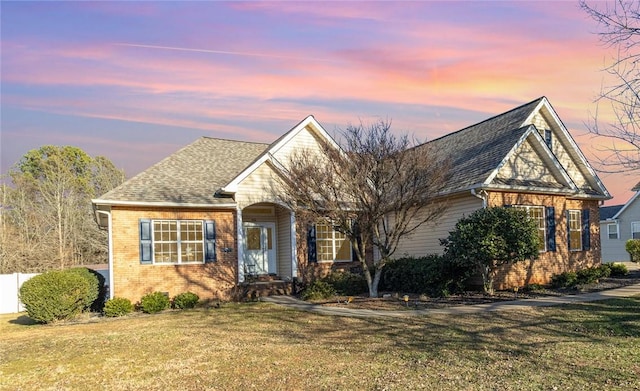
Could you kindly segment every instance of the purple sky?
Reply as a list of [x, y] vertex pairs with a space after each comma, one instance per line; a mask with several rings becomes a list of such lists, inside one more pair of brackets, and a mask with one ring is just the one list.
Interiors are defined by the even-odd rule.
[[[271, 142], [311, 113], [331, 133], [361, 119], [366, 121], [381, 117], [392, 119], [395, 130], [426, 141], [459, 129], [542, 96], [546, 95], [588, 158], [604, 143], [587, 135], [586, 125], [595, 109], [594, 99], [605, 81], [601, 70], [612, 55], [594, 33], [598, 27], [574, 2], [507, 1], [475, 2], [18, 2], [1, 1], [1, 27], [1, 171], [2, 175], [29, 150], [48, 144], [78, 146], [93, 156], [104, 154], [131, 177], [201, 136]], [[598, 174], [615, 198], [606, 204], [623, 204], [631, 195], [630, 189], [640, 177]]]

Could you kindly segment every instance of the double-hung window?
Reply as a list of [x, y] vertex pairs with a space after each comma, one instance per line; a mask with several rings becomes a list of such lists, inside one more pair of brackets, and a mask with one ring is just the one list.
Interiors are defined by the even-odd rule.
[[568, 210], [569, 247], [570, 251], [582, 251], [582, 216], [580, 210]]
[[201, 263], [215, 260], [215, 225], [213, 221], [191, 220], [150, 220], [140, 219], [140, 262], [144, 264], [172, 264]]
[[547, 250], [547, 236], [546, 238], [547, 231], [545, 213], [545, 207], [541, 206], [515, 205], [514, 207], [525, 210], [530, 219], [536, 222], [538, 228], [539, 244], [539, 251], [543, 252]]
[[619, 231], [618, 224], [616, 223], [608, 223], [607, 225], [608, 239], [614, 240], [619, 238]]
[[338, 231], [332, 225], [325, 223], [317, 223], [315, 227], [315, 236], [317, 256], [317, 262], [349, 262], [352, 260], [351, 249], [351, 244], [345, 234]]
[[631, 238], [634, 239], [640, 239], [640, 222], [632, 222], [631, 225]]

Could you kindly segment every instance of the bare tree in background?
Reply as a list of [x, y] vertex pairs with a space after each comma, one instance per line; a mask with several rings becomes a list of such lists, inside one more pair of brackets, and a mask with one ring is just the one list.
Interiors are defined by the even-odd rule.
[[[609, 139], [611, 143], [600, 150], [606, 154], [599, 159], [600, 170], [604, 172], [630, 172], [640, 169], [640, 125], [638, 121], [640, 113], [640, 37], [640, 3], [636, 1], [594, 2], [592, 6], [584, 0], [580, 0], [580, 7], [599, 24], [600, 29], [597, 33], [604, 44], [616, 51], [610, 64], [605, 68], [605, 72], [611, 76], [611, 84], [604, 84], [597, 99], [597, 107], [592, 123], [588, 125], [589, 132], [596, 136]], [[614, 122], [603, 124], [598, 117], [601, 105], [608, 105], [615, 118]]]
[[[355, 255], [362, 266], [371, 297], [378, 297], [378, 286], [383, 268], [393, 255], [402, 239], [412, 233], [423, 224], [438, 219], [445, 211], [444, 201], [438, 197], [448, 178], [448, 164], [443, 161], [436, 161], [426, 148], [414, 148], [407, 136], [397, 137], [392, 134], [390, 121], [379, 121], [369, 126], [349, 126], [342, 134], [342, 145], [324, 144], [319, 154], [312, 151], [302, 151], [292, 156], [286, 168], [286, 178], [282, 180], [279, 197], [295, 211], [297, 216], [309, 221], [324, 221], [346, 236], [351, 241]], [[367, 262], [368, 245], [377, 250], [373, 262]]]
[[0, 229], [0, 273], [19, 272], [39, 272], [51, 269], [91, 263], [104, 263], [107, 259], [107, 243], [106, 232], [100, 231], [94, 220], [91, 199], [111, 189], [124, 181], [124, 173], [115, 167], [112, 162], [103, 157], [92, 158], [79, 148], [69, 146], [61, 147], [48, 145], [28, 152], [8, 173], [12, 185], [2, 184], [0, 188]]

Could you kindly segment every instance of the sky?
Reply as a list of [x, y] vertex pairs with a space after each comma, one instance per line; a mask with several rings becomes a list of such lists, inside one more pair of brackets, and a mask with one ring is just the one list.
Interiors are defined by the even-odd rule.
[[[460, 129], [545, 95], [591, 164], [606, 141], [592, 137], [586, 130], [597, 108], [594, 101], [606, 81], [603, 67], [612, 59], [612, 50], [598, 41], [598, 25], [580, 9], [577, 1], [395, 2], [291, 2], [178, 2], [166, 1], [60, 2], [0, 1], [0, 173], [4, 174], [28, 151], [48, 144], [77, 146], [92, 156], [104, 155], [131, 177], [202, 136], [270, 143], [311, 113], [331, 133], [358, 122], [391, 119], [394, 131], [427, 141]], [[640, 175], [597, 174], [614, 197], [606, 205], [624, 204], [632, 195], [631, 189], [640, 179]]]

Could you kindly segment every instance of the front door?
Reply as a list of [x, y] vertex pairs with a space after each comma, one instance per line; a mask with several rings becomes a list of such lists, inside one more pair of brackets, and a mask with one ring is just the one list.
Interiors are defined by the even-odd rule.
[[248, 272], [254, 274], [277, 274], [275, 246], [275, 223], [244, 223], [244, 260]]

